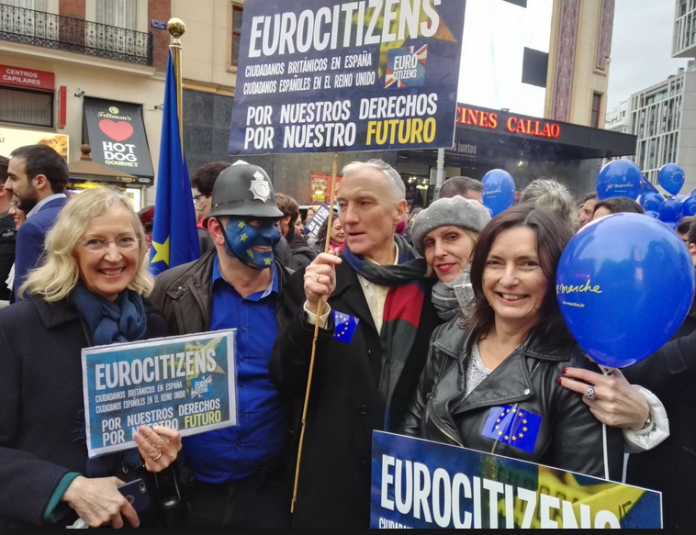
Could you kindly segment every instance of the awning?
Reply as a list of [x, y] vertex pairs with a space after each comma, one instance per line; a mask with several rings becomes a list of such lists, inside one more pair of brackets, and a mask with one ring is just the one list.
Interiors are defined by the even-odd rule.
[[142, 105], [137, 104], [85, 97], [84, 102], [84, 135], [92, 149], [92, 160], [120, 173], [134, 175], [138, 183], [148, 185], [153, 183], [154, 179], [153, 169], [147, 137], [144, 125]]
[[[460, 104], [458, 108], [455, 147], [446, 150], [447, 164], [454, 165], [458, 163], [495, 163], [507, 158], [532, 161], [563, 161], [612, 158], [636, 154], [637, 137], [610, 131], [516, 114], [508, 112]], [[401, 151], [399, 156], [428, 161], [436, 161], [438, 151]]]
[[72, 179], [107, 182], [123, 184], [135, 183], [138, 177], [122, 171], [116, 171], [108, 167], [91, 160], [91, 148], [87, 145], [82, 145], [82, 155], [79, 161], [72, 162], [68, 165], [70, 178]]

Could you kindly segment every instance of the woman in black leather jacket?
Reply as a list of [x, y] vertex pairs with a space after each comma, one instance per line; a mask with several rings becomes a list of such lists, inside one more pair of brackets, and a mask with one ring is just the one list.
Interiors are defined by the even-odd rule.
[[611, 479], [619, 479], [623, 451], [621, 431], [607, 428], [608, 460], [604, 458], [602, 424], [595, 419], [579, 397], [561, 387], [557, 380], [566, 367], [596, 368], [584, 355], [565, 325], [558, 306], [554, 289], [556, 270], [562, 251], [571, 237], [568, 230], [552, 212], [526, 205], [510, 209], [494, 219], [483, 231], [474, 251], [471, 269], [471, 278], [476, 304], [465, 324], [450, 322], [438, 328], [433, 335], [428, 360], [415, 395], [400, 429], [404, 434], [546, 465], [591, 476], [605, 477], [607, 465]]

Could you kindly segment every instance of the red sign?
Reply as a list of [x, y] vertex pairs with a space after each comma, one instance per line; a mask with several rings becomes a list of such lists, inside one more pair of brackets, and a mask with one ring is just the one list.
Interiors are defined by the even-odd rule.
[[67, 121], [67, 102], [66, 98], [67, 94], [67, 90], [66, 86], [60, 86], [58, 94], [59, 109], [58, 118], [58, 123], [57, 125], [58, 129], [62, 129], [66, 127]]
[[509, 133], [514, 134], [523, 134], [538, 137], [555, 139], [560, 137], [561, 133], [561, 127], [558, 123], [548, 122], [543, 120], [507, 114], [501, 114], [491, 111], [487, 111], [459, 106], [457, 110], [456, 122], [463, 125], [472, 126], [493, 130], [498, 130], [503, 129]]
[[55, 77], [54, 73], [32, 70], [19, 67], [0, 65], [0, 85], [9, 85], [34, 88], [34, 89], [51, 90], [55, 90]]

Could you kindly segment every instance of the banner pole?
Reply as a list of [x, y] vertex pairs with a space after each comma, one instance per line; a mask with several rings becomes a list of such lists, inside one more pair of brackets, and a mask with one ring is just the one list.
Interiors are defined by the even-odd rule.
[[177, 112], [179, 123], [179, 129], [182, 151], [182, 155], [184, 148], [183, 123], [183, 93], [182, 52], [182, 46], [180, 38], [185, 32], [185, 24], [180, 18], [171, 18], [167, 24], [167, 29], [174, 40], [169, 47], [171, 51], [175, 76], [175, 81], [177, 96]]
[[[306, 427], [306, 422], [311, 389], [315, 361], [316, 353], [316, 348], [319, 332], [319, 319], [323, 313], [324, 303], [321, 299], [317, 306], [311, 354], [306, 392], [301, 422], [301, 430], [299, 442], [291, 509], [291, 514], [294, 513], [297, 497], [301, 464], [303, 445]], [[329, 253], [330, 247], [331, 231], [333, 220], [336, 187], [338, 171], [338, 153], [335, 151], [333, 161], [333, 177], [331, 185], [329, 208], [329, 216], [327, 222], [327, 230], [324, 251], [324, 253]]]

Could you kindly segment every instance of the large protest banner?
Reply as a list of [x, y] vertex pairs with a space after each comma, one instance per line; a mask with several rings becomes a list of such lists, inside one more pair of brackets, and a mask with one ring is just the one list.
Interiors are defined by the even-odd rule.
[[442, 444], [375, 431], [373, 436], [371, 514], [371, 529], [441, 528], [478, 529], [490, 528], [557, 529], [569, 528], [594, 529], [662, 528], [662, 499], [660, 493], [575, 474], [530, 463]]
[[234, 101], [229, 149], [229, 155], [254, 154], [391, 150], [413, 148], [449, 148], [453, 146], [465, 0], [249, 0], [245, 3], [236, 93]]
[[234, 330], [229, 330], [93, 348], [82, 349], [83, 381], [87, 443], [89, 458], [138, 446], [131, 437], [141, 425], [159, 425], [178, 430], [183, 437], [215, 429], [237, 425]]

